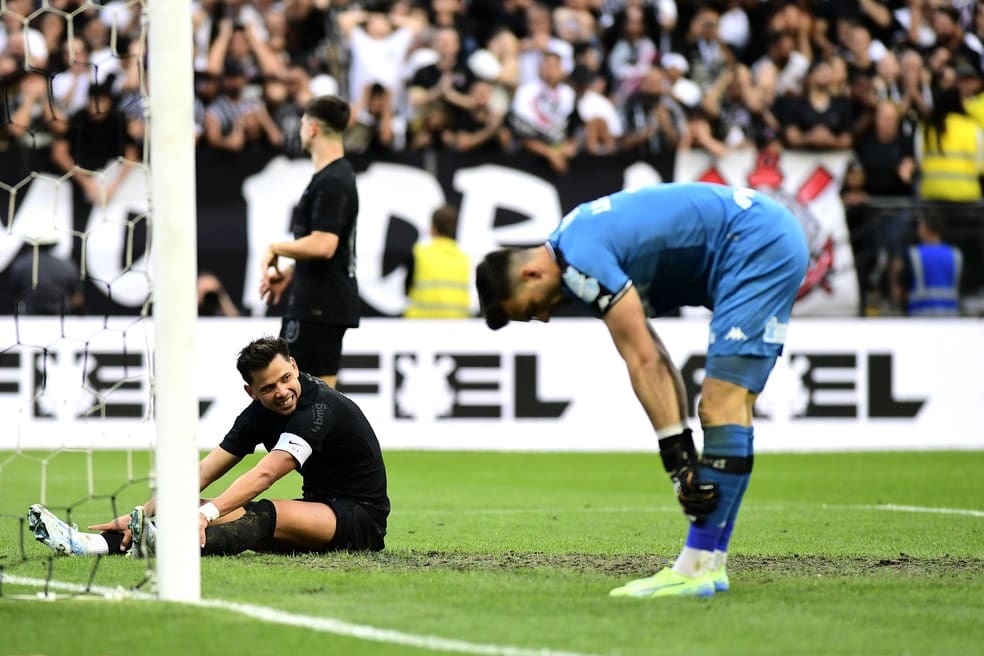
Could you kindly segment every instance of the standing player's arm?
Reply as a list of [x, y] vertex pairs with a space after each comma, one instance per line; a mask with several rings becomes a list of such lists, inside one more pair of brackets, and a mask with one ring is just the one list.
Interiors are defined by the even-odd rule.
[[679, 373], [662, 344], [649, 325], [641, 300], [636, 289], [632, 286], [623, 296], [609, 308], [604, 318], [616, 347], [626, 364], [634, 391], [645, 410], [654, 428], [658, 430], [682, 423], [685, 416], [685, 397], [681, 378]]
[[271, 267], [277, 268], [278, 257], [286, 257], [296, 260], [331, 259], [336, 252], [339, 242], [339, 236], [333, 233], [314, 230], [309, 234], [296, 240], [271, 243], [267, 248], [262, 260], [261, 264], [264, 271]]
[[702, 524], [717, 505], [720, 494], [717, 483], [700, 480], [698, 472], [698, 461], [690, 430], [684, 427], [686, 412], [685, 396], [681, 376], [658, 338], [649, 326], [641, 301], [635, 288], [630, 288], [624, 296], [611, 306], [604, 318], [617, 347], [628, 367], [633, 387], [657, 432], [661, 460], [673, 483], [677, 496], [686, 516], [697, 525]]

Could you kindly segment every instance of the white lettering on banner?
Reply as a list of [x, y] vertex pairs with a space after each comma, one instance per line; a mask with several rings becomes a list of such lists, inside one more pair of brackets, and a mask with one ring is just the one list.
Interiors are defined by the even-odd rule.
[[[132, 167], [113, 197], [104, 207], [97, 204], [92, 208], [87, 225], [85, 247], [86, 272], [91, 281], [108, 296], [121, 305], [136, 307], [146, 302], [150, 293], [150, 272], [149, 245], [151, 228], [147, 220], [148, 210], [148, 194], [146, 173], [142, 168]], [[115, 163], [105, 170], [102, 180], [116, 179], [120, 163]], [[145, 244], [134, 243], [138, 223], [144, 231]], [[140, 252], [139, 257], [133, 258], [134, 252]], [[108, 281], [111, 285], [101, 282]]]
[[[612, 348], [603, 323], [595, 319], [559, 319], [547, 326], [518, 324], [492, 334], [480, 320], [446, 321], [367, 319], [359, 329], [348, 332], [338, 387], [364, 409], [384, 448], [541, 450], [656, 451], [652, 429], [633, 392], [624, 364]], [[793, 322], [783, 357], [777, 363], [756, 408], [756, 448], [760, 451], [784, 451], [984, 448], [984, 406], [975, 387], [966, 384], [965, 363], [984, 361], [984, 346], [977, 321], [799, 320]], [[39, 346], [12, 347], [0, 355], [0, 412], [12, 419], [7, 430], [0, 432], [0, 449], [78, 446], [143, 448], [152, 439], [153, 425], [148, 421], [150, 385], [144, 345], [154, 341], [140, 330], [118, 330], [120, 323], [102, 331], [102, 319], [72, 318], [65, 321], [63, 340], [59, 320], [20, 318], [20, 334], [50, 346], [48, 363], [41, 364]], [[276, 333], [278, 319], [216, 319], [196, 321], [196, 365], [209, 374], [196, 377], [201, 414], [198, 430], [199, 448], [206, 449], [218, 444], [248, 400], [233, 364], [239, 348], [258, 335]], [[660, 320], [659, 333], [682, 372], [693, 414], [705, 365], [705, 322], [697, 320]], [[0, 344], [17, 344], [14, 322], [0, 322]], [[929, 330], [945, 337], [928, 349], [924, 338]], [[618, 430], [612, 430], [611, 418], [618, 417]], [[98, 413], [88, 415], [99, 397]]]
[[643, 162], [635, 162], [627, 167], [623, 174], [623, 189], [631, 192], [652, 184], [657, 184], [663, 182], [661, 175], [650, 164]]
[[22, 243], [21, 237], [37, 238], [53, 230], [63, 238], [52, 252], [59, 258], [68, 258], [71, 252], [72, 206], [71, 181], [58, 179], [47, 175], [40, 175], [34, 179], [21, 199], [9, 231], [0, 238], [0, 270], [9, 266], [20, 250]]
[[[123, 306], [139, 307], [147, 301], [150, 291], [150, 262], [147, 256], [147, 241], [150, 237], [148, 215], [148, 194], [146, 172], [139, 166], [130, 166], [130, 170], [106, 205], [94, 204], [87, 219], [84, 257], [87, 276], [99, 290]], [[32, 182], [16, 212], [10, 232], [15, 238], [0, 239], [0, 268], [6, 268], [20, 249], [22, 236], [35, 238], [53, 229], [63, 237], [53, 253], [65, 259], [70, 256], [73, 244], [73, 218], [72, 181], [39, 174]], [[116, 160], [93, 176], [105, 190], [108, 181], [118, 178], [122, 164]], [[137, 235], [143, 235], [144, 243], [137, 242]]]
[[398, 411], [404, 416], [425, 419], [433, 419], [450, 414], [454, 405], [454, 391], [448, 380], [448, 376], [454, 369], [454, 361], [447, 357], [439, 357], [433, 362], [424, 363], [409, 355], [403, 355], [395, 358], [396, 369], [403, 378], [403, 384], [399, 386], [395, 396]]

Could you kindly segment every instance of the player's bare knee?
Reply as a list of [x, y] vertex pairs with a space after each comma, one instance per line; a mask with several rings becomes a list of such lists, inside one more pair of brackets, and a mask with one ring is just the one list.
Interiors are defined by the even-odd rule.
[[713, 379], [705, 379], [702, 389], [702, 393], [698, 408], [698, 414], [702, 426], [714, 426], [728, 424], [746, 424], [750, 415], [748, 408], [748, 399], [750, 395], [745, 389], [733, 384]]

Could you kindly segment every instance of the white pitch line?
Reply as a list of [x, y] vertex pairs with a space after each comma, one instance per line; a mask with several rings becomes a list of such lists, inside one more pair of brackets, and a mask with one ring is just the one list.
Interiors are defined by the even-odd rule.
[[491, 508], [469, 509], [400, 509], [400, 515], [504, 515], [539, 514], [586, 513], [594, 512], [617, 513], [664, 512], [679, 512], [678, 508], [672, 507], [582, 507], [556, 508]]
[[[680, 510], [674, 506], [649, 506], [645, 507], [582, 507], [554, 508], [495, 508], [473, 509], [400, 509], [400, 515], [432, 515], [436, 516], [455, 515], [512, 515], [533, 514], [602, 513], [676, 513]], [[916, 506], [892, 504], [847, 505], [835, 504], [819, 504], [820, 508], [829, 509], [840, 508], [847, 509], [955, 515], [974, 517], [984, 517], [983, 510]], [[782, 504], [752, 504], [743, 508], [744, 512], [767, 511], [771, 512], [788, 510], [794, 507], [810, 506], [815, 504], [794, 502]]]
[[929, 507], [889, 504], [879, 504], [875, 505], [863, 505], [843, 506], [849, 508], [903, 512], [922, 513], [952, 515], [957, 515], [984, 518], [984, 511], [969, 509]]
[[[216, 599], [208, 599], [195, 602], [182, 602], [192, 606], [225, 610], [268, 622], [378, 642], [438, 651], [471, 654], [482, 656], [594, 656], [590, 654], [554, 650], [546, 648], [527, 648], [504, 645], [485, 644], [378, 628], [370, 625], [357, 624], [331, 618], [297, 614], [257, 605], [232, 602]], [[23, 577], [7, 575], [2, 579], [11, 584], [53, 589], [77, 593], [86, 592], [86, 587], [80, 584]], [[156, 599], [148, 593], [101, 586], [92, 586], [87, 590], [111, 598], [129, 597], [142, 600]]]

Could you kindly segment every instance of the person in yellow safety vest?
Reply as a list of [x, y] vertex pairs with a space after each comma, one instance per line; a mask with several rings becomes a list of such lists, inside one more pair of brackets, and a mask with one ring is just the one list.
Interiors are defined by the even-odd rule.
[[417, 243], [413, 248], [412, 262], [408, 266], [407, 285], [408, 307], [403, 315], [408, 318], [467, 318], [471, 316], [470, 301], [471, 262], [469, 257], [458, 245], [455, 240], [458, 217], [457, 209], [452, 206], [443, 206], [433, 212], [431, 226], [431, 239]]
[[960, 287], [963, 264], [963, 256], [959, 249], [944, 242], [942, 220], [935, 216], [922, 216], [917, 225], [918, 243], [908, 249], [904, 261], [897, 261], [893, 264], [895, 275], [895, 292], [896, 300], [908, 316], [960, 316]]
[[982, 194], [979, 176], [984, 173], [984, 131], [978, 123], [967, 114], [957, 86], [951, 82], [948, 86], [938, 87], [934, 90], [934, 104], [929, 116], [923, 124], [916, 140], [916, 152], [920, 167], [919, 196], [925, 200], [956, 202], [973, 202], [981, 200]]

